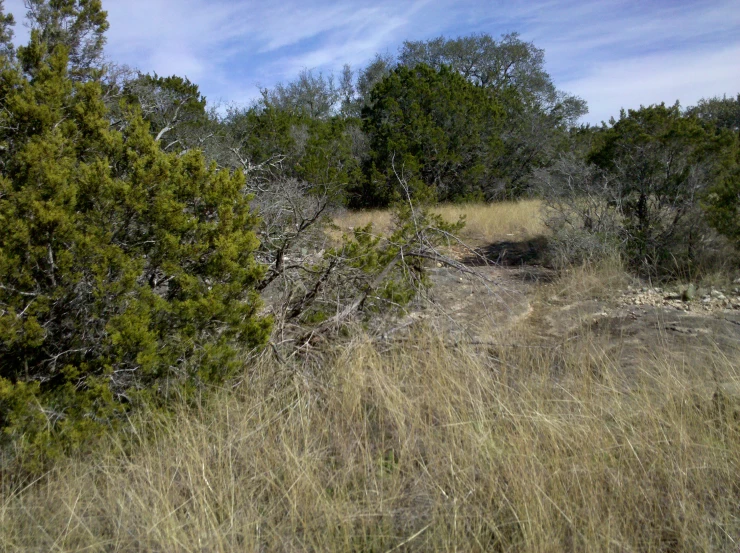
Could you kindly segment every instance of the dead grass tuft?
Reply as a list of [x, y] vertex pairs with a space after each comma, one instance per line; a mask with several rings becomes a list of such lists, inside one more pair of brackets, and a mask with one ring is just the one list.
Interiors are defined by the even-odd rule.
[[481, 243], [489, 243], [501, 241], [524, 240], [545, 234], [546, 230], [541, 215], [542, 205], [540, 200], [523, 200], [516, 202], [511, 202], [464, 204], [452, 204], [442, 205], [432, 210], [442, 215], [447, 221], [456, 221], [461, 216], [465, 216], [466, 224], [463, 234], [470, 240]]
[[627, 379], [616, 359], [591, 338], [546, 344], [521, 328], [499, 334], [496, 346], [482, 350], [460, 344], [431, 329], [396, 344], [377, 344], [363, 337], [328, 353], [323, 361], [289, 369], [265, 361], [250, 369], [241, 388], [224, 392], [208, 408], [184, 408], [172, 419], [140, 425], [140, 441], [127, 453], [114, 441], [106, 454], [61, 462], [41, 480], [24, 486], [5, 485], [0, 506], [0, 546], [3, 550], [64, 551], [629, 551], [735, 551], [740, 532], [737, 507], [740, 496], [740, 404], [735, 396], [715, 393], [739, 382], [738, 363], [713, 351], [701, 352], [701, 363], [688, 363], [667, 352], [652, 352]]

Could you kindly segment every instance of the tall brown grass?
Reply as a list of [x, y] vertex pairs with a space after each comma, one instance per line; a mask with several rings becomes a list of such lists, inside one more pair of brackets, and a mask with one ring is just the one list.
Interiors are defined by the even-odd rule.
[[[524, 200], [516, 202], [455, 204], [441, 204], [432, 208], [432, 212], [438, 213], [448, 222], [456, 222], [461, 216], [465, 216], [466, 225], [460, 236], [477, 244], [516, 239], [525, 239], [534, 237], [545, 233], [545, 227], [541, 215], [542, 205], [540, 200]], [[373, 223], [375, 231], [385, 235], [392, 226], [392, 210], [364, 210], [362, 211], [345, 211], [337, 216], [334, 221], [341, 231], [345, 232]]]
[[443, 332], [428, 329], [403, 342], [379, 343], [360, 337], [326, 352], [321, 359], [288, 368], [267, 359], [249, 368], [238, 388], [222, 391], [207, 406], [183, 408], [174, 416], [136, 423], [138, 438], [132, 446], [112, 439], [108, 450], [86, 458], [62, 460], [37, 482], [4, 481], [0, 503], [0, 548], [5, 551], [157, 551], [178, 552], [287, 551], [736, 551], [740, 542], [740, 425], [737, 399], [728, 391], [740, 381], [738, 360], [711, 349], [694, 352], [691, 359], [658, 346], [639, 361], [637, 370], [624, 371], [620, 360], [593, 335], [556, 343], [540, 341], [524, 324], [495, 336], [496, 346], [483, 348], [452, 342]]
[[447, 204], [439, 206], [433, 210], [443, 216], [445, 220], [452, 222], [458, 220], [460, 216], [465, 216], [466, 224], [463, 232], [470, 240], [485, 242], [524, 240], [545, 234], [546, 230], [541, 216], [542, 204], [540, 200], [523, 200], [515, 202], [508, 202], [468, 204]]

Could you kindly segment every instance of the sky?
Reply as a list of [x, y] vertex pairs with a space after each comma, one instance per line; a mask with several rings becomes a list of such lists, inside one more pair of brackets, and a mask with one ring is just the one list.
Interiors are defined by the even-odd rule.
[[[147, 72], [185, 76], [199, 85], [202, 93], [214, 104], [247, 104], [259, 95], [259, 89], [292, 80], [303, 68], [338, 74], [345, 62], [359, 70], [378, 53], [396, 53], [404, 41], [487, 33], [495, 37], [511, 32], [545, 50], [546, 68], [558, 88], [587, 100], [589, 112], [581, 122], [598, 124], [625, 109], [663, 102], [690, 106], [705, 97], [740, 94], [740, 0], [378, 0], [374, 1], [284, 0], [277, 2], [246, 0], [102, 0], [110, 21], [106, 51], [109, 60]], [[25, 12], [22, 0], [5, 0], [5, 10], [20, 20]], [[19, 42], [28, 36], [21, 23], [15, 29]]]

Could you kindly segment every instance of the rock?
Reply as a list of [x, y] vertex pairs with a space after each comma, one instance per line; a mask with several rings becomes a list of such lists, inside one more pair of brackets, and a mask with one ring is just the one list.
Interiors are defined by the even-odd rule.
[[703, 298], [702, 301], [703, 304], [707, 304], [711, 303], [712, 300], [711, 297], [707, 296]]
[[719, 291], [713, 288], [710, 293], [711, 297], [718, 299], [723, 299], [724, 297], [724, 295]]
[[696, 293], [696, 289], [694, 285], [695, 284], [689, 284], [687, 288], [683, 291], [682, 296], [683, 301], [692, 301], [695, 299]]

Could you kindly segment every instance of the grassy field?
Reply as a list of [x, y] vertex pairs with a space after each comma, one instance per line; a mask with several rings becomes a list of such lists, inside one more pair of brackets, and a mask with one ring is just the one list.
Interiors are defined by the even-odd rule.
[[[441, 215], [447, 222], [456, 222], [461, 216], [465, 217], [466, 225], [461, 234], [463, 238], [476, 244], [504, 240], [533, 238], [546, 232], [541, 217], [542, 203], [538, 200], [527, 200], [518, 202], [505, 202], [490, 204], [448, 204], [435, 207], [432, 211]], [[392, 227], [391, 212], [387, 210], [365, 210], [363, 211], [346, 211], [335, 217], [335, 222], [341, 231], [344, 232], [373, 223], [375, 230], [384, 234]]]
[[[113, 552], [374, 551], [615, 552], [738, 551], [740, 541], [740, 360], [712, 347], [694, 348], [689, 355], [674, 351], [660, 338], [626, 369], [616, 349], [588, 331], [563, 339], [543, 338], [530, 321], [497, 331], [485, 347], [456, 341], [440, 329], [426, 327], [397, 342], [376, 342], [360, 331], [300, 364], [282, 365], [269, 356], [246, 368], [241, 383], [219, 392], [207, 405], [183, 406], [170, 419], [154, 414], [132, 421], [128, 440], [113, 437], [97, 452], [81, 458], [61, 459], [39, 479], [4, 474], [0, 486], [0, 551]], [[574, 270], [537, 290], [533, 302], [555, 295], [564, 302], [608, 294], [626, 278], [618, 264]], [[523, 203], [508, 212], [500, 206], [470, 208], [468, 232], [490, 237], [540, 233], [536, 203]], [[340, 226], [361, 226], [366, 214], [342, 216]], [[459, 208], [442, 207], [443, 215], [455, 218]]]
[[90, 458], [64, 460], [37, 482], [16, 487], [5, 484], [0, 512], [0, 546], [6, 551], [584, 551], [735, 551], [740, 534], [738, 515], [740, 460], [739, 422], [714, 383], [738, 384], [738, 364], [711, 351], [698, 352], [693, 364], [660, 350], [642, 360], [637, 379], [626, 380], [617, 362], [589, 338], [554, 347], [536, 347], [531, 337], [512, 329], [486, 356], [470, 348], [452, 345], [431, 330], [402, 345], [384, 349], [362, 338], [299, 372], [286, 372], [268, 361], [250, 369], [239, 389], [224, 392], [209, 408], [184, 409], [171, 420], [150, 421], [139, 430], [139, 442], [126, 455], [113, 443], [108, 452]]

